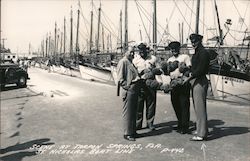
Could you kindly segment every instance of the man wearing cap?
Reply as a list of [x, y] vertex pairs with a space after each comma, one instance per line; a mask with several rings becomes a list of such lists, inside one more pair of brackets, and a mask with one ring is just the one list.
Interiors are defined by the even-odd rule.
[[[146, 116], [147, 126], [151, 131], [155, 130], [155, 128], [153, 124], [155, 116], [156, 108], [156, 89], [151, 88], [145, 84], [145, 80], [142, 84], [139, 95], [138, 100], [137, 118], [136, 121], [136, 127], [138, 130], [142, 128], [143, 119], [144, 105], [146, 105]], [[150, 70], [155, 67], [156, 59], [157, 58], [153, 55], [149, 55], [149, 47], [144, 43], [140, 43], [137, 47], [139, 51], [138, 55], [137, 55], [133, 61], [133, 63], [141, 74], [143, 79], [143, 75], [145, 71]], [[154, 78], [152, 79], [155, 79], [155, 75]]]
[[122, 113], [123, 117], [124, 137], [124, 139], [131, 141], [135, 141], [136, 129], [136, 115], [137, 109], [138, 95], [140, 87], [140, 78], [137, 70], [132, 63], [132, 60], [134, 56], [134, 52], [132, 50], [128, 50], [125, 54], [125, 55], [119, 62], [117, 68], [117, 72], [118, 82], [120, 86], [121, 86], [123, 90], [122, 95], [124, 106], [123, 104], [123, 109]]
[[184, 64], [186, 68], [189, 68], [191, 65], [190, 57], [188, 55], [184, 54], [180, 54], [180, 44], [178, 41], [174, 41], [169, 44], [168, 48], [169, 48], [173, 55], [173, 56], [169, 58], [167, 62], [171, 64], [170, 65], [174, 67], [174, 69], [170, 70], [170, 75], [171, 81], [170, 85], [172, 85], [171, 96], [171, 100], [176, 116], [178, 120], [177, 132], [184, 134], [189, 132], [190, 111], [190, 85], [189, 83], [181, 84], [183, 83], [178, 83], [178, 81], [183, 79], [184, 76], [182, 64]]
[[191, 34], [189, 38], [190, 38], [192, 45], [195, 50], [195, 52], [193, 56], [192, 55], [191, 64], [192, 64], [191, 69], [191, 74], [192, 72], [190, 79], [192, 95], [194, 108], [196, 116], [196, 136], [193, 137], [189, 140], [194, 141], [202, 141], [206, 139], [208, 133], [207, 120], [206, 98], [207, 94], [208, 84], [208, 80], [206, 76], [208, 72], [209, 66], [210, 61], [209, 54], [205, 49], [202, 44], [202, 38], [204, 37], [198, 34]]

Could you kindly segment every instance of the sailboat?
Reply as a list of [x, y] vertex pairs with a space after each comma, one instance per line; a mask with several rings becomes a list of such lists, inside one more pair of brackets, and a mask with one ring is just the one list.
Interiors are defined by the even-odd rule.
[[[222, 34], [222, 30], [223, 29], [219, 28], [220, 34], [216, 39], [221, 45], [214, 47], [204, 45], [210, 51], [208, 52], [216, 53], [214, 60], [211, 61], [210, 71], [207, 76], [210, 81], [210, 91], [209, 97], [213, 99], [217, 99], [225, 101], [250, 102], [250, 82], [249, 63], [247, 66], [246, 62], [248, 61], [249, 43], [247, 47], [237, 46], [236, 47], [228, 46], [223, 45], [223, 39], [227, 36]], [[157, 48], [156, 23], [156, 2], [157, 1], [153, 0], [154, 7], [153, 26], [153, 48], [157, 51], [156, 55], [159, 53]], [[235, 67], [230, 66], [226, 61], [225, 63], [225, 58], [222, 58], [226, 55], [230, 55], [236, 63]], [[199, 23], [199, 8], [198, 4], [200, 4], [200, 0], [197, 0], [196, 29], [196, 33], [198, 33]], [[238, 56], [240, 52], [245, 52], [246, 54], [245, 62], [242, 62], [242, 58]], [[116, 68], [112, 66], [112, 75], [116, 81]], [[216, 2], [216, 0], [214, 0], [218, 20], [218, 24], [220, 27], [219, 21], [219, 17]], [[186, 48], [182, 48], [182, 50], [186, 50], [189, 54], [191, 52], [190, 47], [186, 45]], [[162, 76], [167, 82], [168, 80], [166, 76]], [[242, 68], [242, 64], [244, 65], [243, 70]], [[246, 67], [249, 70], [245, 70]], [[228, 22], [230, 25], [230, 20]]]
[[101, 53], [99, 49], [99, 41], [101, 18], [101, 3], [98, 12], [98, 27], [96, 45], [96, 50], [93, 49], [93, 43], [92, 39], [93, 31], [93, 0], [92, 2], [91, 21], [90, 32], [89, 51], [90, 52], [78, 58], [80, 59], [79, 65], [79, 69], [81, 74], [81, 78], [89, 80], [94, 81], [111, 84], [114, 84], [114, 80], [111, 71], [110, 67], [110, 63], [116, 53], [109, 52], [105, 53]]
[[[245, 64], [248, 60], [249, 44], [250, 42], [248, 42], [248, 47], [242, 48], [244, 47], [225, 47], [223, 42], [225, 35], [223, 38], [222, 30], [220, 26], [220, 22], [216, 0], [214, 0], [215, 8], [217, 16], [219, 35], [216, 40], [220, 47], [214, 48], [208, 48], [209, 51], [217, 51], [218, 55], [215, 59], [211, 61], [210, 66], [208, 77], [210, 81], [211, 91], [211, 95], [213, 99], [217, 99], [225, 101], [232, 101], [250, 103], [250, 72], [245, 68], [249, 68], [249, 64]], [[245, 62], [242, 62], [242, 58], [240, 58], [239, 53], [243, 51], [247, 53], [246, 55]], [[229, 19], [226, 25], [231, 25]], [[198, 28], [199, 22], [196, 22], [196, 28]], [[199, 6], [197, 6], [197, 13], [199, 12]], [[199, 20], [198, 16], [195, 20]], [[201, 3], [197, 2], [197, 5]]]

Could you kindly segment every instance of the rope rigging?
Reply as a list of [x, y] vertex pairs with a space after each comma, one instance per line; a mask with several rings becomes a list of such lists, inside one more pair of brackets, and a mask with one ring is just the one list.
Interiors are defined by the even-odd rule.
[[[192, 14], [196, 15], [197, 14], [193, 11], [194, 10], [190, 8], [185, 1], [186, 0], [183, 0], [184, 3], [192, 13]], [[200, 18], [199, 20], [205, 27], [207, 30], [209, 28]], [[190, 29], [191, 27], [189, 24]], [[193, 30], [191, 28], [192, 31], [193, 33]], [[215, 36], [212, 32], [211, 33]], [[180, 12], [181, 12], [181, 11], [180, 10]]]
[[[242, 17], [238, 9], [235, 4], [234, 0], [232, 0], [234, 6], [240, 18], [243, 19], [245, 18], [242, 18]], [[248, 27], [245, 22], [244, 20], [243, 23], [246, 27], [247, 29]]]
[[[101, 24], [112, 36], [117, 37], [116, 33], [115, 35], [116, 31], [115, 33], [112, 27], [111, 27], [106, 18], [105, 14], [101, 9], [101, 13], [102, 12], [104, 16], [103, 16], [106, 21], [106, 22], [110, 28], [110, 29], [103, 23], [105, 22], [101, 22]], [[81, 12], [81, 16], [85, 22], [86, 22], [88, 23], [84, 23], [88, 36], [89, 38], [90, 34], [88, 29], [90, 28], [86, 26], [88, 24], [90, 27], [90, 22], [87, 20], [83, 14], [83, 12]], [[92, 10], [93, 8], [98, 15], [98, 13], [97, 9], [94, 3], [91, 3], [92, 7]], [[95, 13], [94, 16], [96, 18], [98, 18]], [[80, 7], [81, 11], [83, 10], [81, 6]], [[83, 36], [82, 32], [81, 35]]]
[[[194, 0], [192, 2], [192, 10], [190, 12], [190, 26], [191, 26], [193, 16], [192, 12], [194, 5]], [[188, 35], [190, 35], [191, 28], [189, 27], [188, 30]], [[186, 43], [188, 43], [188, 38], [186, 38]]]
[[146, 29], [144, 22], [142, 19], [141, 12], [140, 12], [138, 4], [136, 0], [135, 1], [139, 15], [140, 15], [140, 18], [142, 22], [143, 27], [149, 40], [150, 43], [151, 41], [150, 36]]
[[[151, 18], [152, 20], [152, 17], [147, 11], [138, 1], [139, 0], [135, 0], [135, 2], [138, 8], [141, 7], [140, 8], [141, 12], [142, 12], [151, 25], [152, 27], [152, 23], [153, 25]], [[163, 30], [163, 33], [165, 33], [165, 28], [160, 25], [158, 22], [157, 25], [158, 26]], [[151, 34], [148, 34], [147, 30], [145, 28], [147, 27], [144, 27], [146, 33], [147, 33], [148, 38], [149, 37], [151, 36], [148, 36], [149, 35]], [[158, 33], [163, 36], [163, 35], [157, 28], [157, 33]], [[169, 32], [168, 34], [174, 39], [175, 39]], [[139, 10], [139, 8], [138, 11], [141, 17], [141, 14]], [[141, 19], [142, 21], [142, 18]], [[150, 38], [149, 39], [150, 41]]]
[[81, 13], [80, 11], [80, 14], [85, 22], [86, 22], [88, 23], [84, 23], [86, 31], [87, 31], [88, 37], [90, 34], [88, 30], [88, 27], [85, 25], [88, 24], [90, 25], [90, 22], [85, 18], [83, 14], [83, 10], [81, 6], [82, 5], [79, 5]]
[[[104, 20], [105, 20], [108, 26], [108, 28], [103, 22], [103, 21], [100, 22], [103, 27], [111, 33], [111, 35], [115, 36], [113, 37], [118, 37], [116, 33], [108, 21], [106, 16], [104, 12], [103, 11], [102, 9], [101, 12], [102, 13], [103, 13]], [[96, 15], [98, 14], [97, 8], [96, 7], [94, 3], [93, 6], [93, 7], [96, 13], [95, 17], [98, 18]], [[113, 24], [114, 24], [111, 20], [110, 22]], [[114, 27], [116, 26], [114, 25], [113, 25]], [[118, 29], [117, 30], [118, 32]]]
[[177, 8], [182, 16], [184, 20], [192, 31], [193, 32], [194, 32], [191, 27], [189, 23], [187, 21], [185, 17], [178, 6], [176, 2], [176, 0], [174, 0], [174, 2]]
[[171, 20], [173, 15], [176, 8], [176, 6], [173, 7], [175, 8], [173, 8], [169, 18], [166, 26], [164, 30], [161, 38], [159, 44], [162, 42], [164, 35], [164, 33], [168, 33], [168, 34], [173, 40], [177, 40], [167, 31], [166, 31], [168, 28], [168, 24]]

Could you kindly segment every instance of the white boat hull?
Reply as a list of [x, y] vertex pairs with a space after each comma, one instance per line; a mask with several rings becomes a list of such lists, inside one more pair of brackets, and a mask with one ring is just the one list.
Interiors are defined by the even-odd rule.
[[114, 80], [115, 85], [119, 84], [118, 83], [117, 72], [117, 67], [113, 66], [111, 66], [111, 73]]
[[230, 101], [243, 102], [250, 103], [250, 82], [244, 80], [231, 77], [223, 76], [214, 74], [210, 74], [211, 90], [212, 88], [213, 96], [216, 98], [223, 100]]
[[94, 81], [105, 83], [109, 83], [114, 84], [114, 80], [112, 76], [111, 71], [106, 69], [103, 69], [92, 67], [87, 66], [79, 65], [79, 68], [81, 75], [82, 78], [85, 79], [89, 80]]

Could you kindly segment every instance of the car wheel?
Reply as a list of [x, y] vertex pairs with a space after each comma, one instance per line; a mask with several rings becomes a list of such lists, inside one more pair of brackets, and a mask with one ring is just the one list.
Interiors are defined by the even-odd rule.
[[27, 80], [25, 76], [20, 76], [17, 84], [19, 87], [26, 87]]

